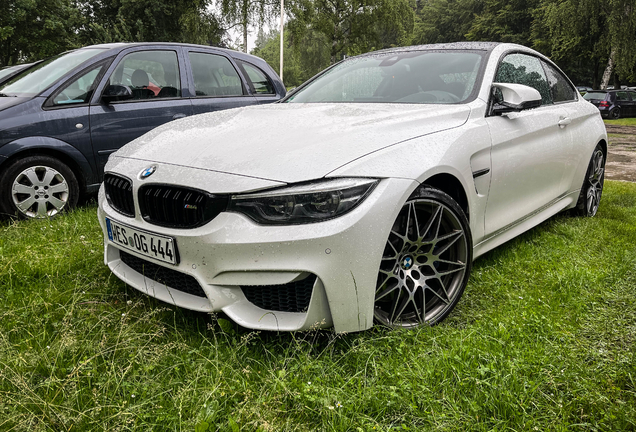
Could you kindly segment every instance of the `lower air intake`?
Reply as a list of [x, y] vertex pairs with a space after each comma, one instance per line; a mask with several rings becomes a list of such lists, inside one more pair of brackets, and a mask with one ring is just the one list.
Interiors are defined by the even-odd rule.
[[175, 290], [181, 291], [188, 294], [200, 297], [206, 298], [205, 293], [194, 277], [156, 264], [137, 257], [120, 250], [120, 260], [135, 271], [156, 282]]
[[240, 287], [248, 301], [262, 309], [267, 310], [285, 312], [306, 312], [308, 308], [316, 279], [316, 275], [310, 275], [305, 279], [281, 285], [253, 286], [246, 286]]

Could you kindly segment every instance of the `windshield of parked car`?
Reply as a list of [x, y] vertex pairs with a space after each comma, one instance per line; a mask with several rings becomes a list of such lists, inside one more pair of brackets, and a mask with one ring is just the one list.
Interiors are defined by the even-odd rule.
[[484, 53], [475, 51], [466, 51], [413, 51], [384, 53], [354, 58], [345, 61], [331, 68], [288, 98], [285, 102], [298, 103], [400, 103], [423, 104], [448, 104], [465, 102], [473, 98]]
[[7, 76], [8, 76], [13, 73], [15, 73], [16, 70], [20, 68], [20, 66], [10, 66], [8, 67], [7, 67], [0, 69], [0, 80]]
[[67, 73], [85, 61], [104, 51], [101, 49], [83, 49], [66, 53], [50, 58], [35, 66], [27, 69], [0, 87], [0, 94], [7, 96], [30, 97], [34, 96], [46, 89]]
[[591, 91], [593, 92], [589, 92], [584, 95], [583, 96], [584, 99], [589, 100], [604, 100], [607, 94], [606, 92], [597, 92]]

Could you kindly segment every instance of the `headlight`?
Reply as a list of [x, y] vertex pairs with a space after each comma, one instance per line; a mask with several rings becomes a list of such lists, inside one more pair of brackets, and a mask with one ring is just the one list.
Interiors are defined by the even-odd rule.
[[366, 198], [379, 181], [374, 179], [340, 178], [336, 179], [325, 180], [263, 192], [232, 196], [228, 207], [228, 211], [238, 212], [246, 215], [255, 221], [262, 224], [299, 224], [317, 222], [341, 216], [354, 208]]

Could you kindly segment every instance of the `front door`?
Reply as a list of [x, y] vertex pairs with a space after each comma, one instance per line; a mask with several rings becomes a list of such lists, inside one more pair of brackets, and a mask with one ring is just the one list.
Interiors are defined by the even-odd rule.
[[154, 128], [175, 119], [186, 117], [192, 114], [192, 107], [189, 99], [183, 95], [182, 89], [186, 87], [183, 70], [179, 63], [178, 51], [167, 49], [146, 49], [125, 53], [114, 67], [103, 88], [110, 85], [129, 86], [133, 95], [133, 99], [106, 104], [100, 100], [90, 106], [91, 134], [94, 154], [100, 177], [103, 173], [103, 168], [110, 154], [129, 142], [139, 137]]
[[536, 88], [542, 96], [542, 107], [500, 116], [487, 117], [492, 139], [491, 161], [492, 165], [491, 184], [486, 211], [485, 226], [485, 235], [491, 235], [530, 216], [537, 210], [548, 205], [567, 192], [564, 180], [568, 163], [567, 156], [572, 145], [570, 132], [567, 127], [568, 113], [561, 105], [554, 105], [551, 89], [539, 59], [525, 54], [516, 53], [507, 55], [499, 66], [495, 82], [524, 84]]

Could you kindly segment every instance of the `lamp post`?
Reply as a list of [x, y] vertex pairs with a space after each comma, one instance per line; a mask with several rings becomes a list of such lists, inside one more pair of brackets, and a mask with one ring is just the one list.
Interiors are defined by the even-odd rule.
[[282, 82], [283, 80], [283, 49], [284, 37], [283, 33], [284, 27], [284, 0], [281, 0], [280, 23], [280, 78]]

